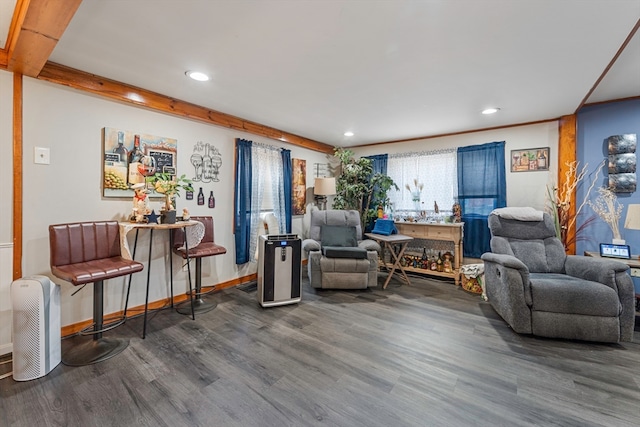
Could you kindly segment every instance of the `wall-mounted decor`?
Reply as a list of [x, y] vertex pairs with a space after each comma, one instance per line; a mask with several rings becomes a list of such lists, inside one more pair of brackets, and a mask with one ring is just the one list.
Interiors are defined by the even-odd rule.
[[293, 201], [292, 206], [293, 210], [292, 215], [304, 215], [306, 212], [306, 160], [292, 158], [293, 178]]
[[195, 182], [202, 182], [206, 183], [211, 182], [219, 182], [219, 171], [222, 164], [222, 158], [218, 149], [211, 144], [198, 141], [195, 145], [190, 160], [191, 163], [194, 168], [194, 177], [191, 179]]
[[540, 171], [549, 171], [549, 147], [542, 147], [540, 148], [533, 148], [521, 150], [511, 150], [511, 172]]
[[637, 165], [636, 151], [637, 143], [637, 138], [636, 134], [624, 134], [620, 135], [615, 135], [608, 137], [605, 143], [607, 147], [608, 155], [608, 172], [609, 176], [608, 185], [613, 192], [620, 193], [631, 193], [636, 191], [637, 185], [636, 171]]
[[[169, 138], [105, 127], [103, 131], [103, 197], [133, 197], [134, 191], [131, 187], [135, 184], [144, 183], [146, 177], [161, 173], [176, 174], [177, 158], [177, 140]], [[152, 192], [151, 197], [161, 197], [158, 193]]]

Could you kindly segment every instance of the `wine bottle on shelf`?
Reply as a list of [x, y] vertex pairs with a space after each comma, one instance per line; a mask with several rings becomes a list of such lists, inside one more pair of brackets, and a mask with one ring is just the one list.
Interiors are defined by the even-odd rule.
[[145, 179], [139, 171], [140, 161], [144, 155], [140, 147], [140, 139], [139, 135], [134, 135], [134, 144], [133, 149], [129, 152], [128, 159], [129, 164], [128, 169], [128, 179], [130, 184], [144, 183]]
[[210, 191], [210, 195], [208, 201], [208, 207], [211, 208], [215, 208], [215, 198], [213, 194], [213, 191]]
[[441, 252], [438, 253], [437, 264], [437, 271], [442, 272], [444, 269], [443, 260], [441, 254]]
[[201, 186], [199, 189], [199, 192], [197, 198], [197, 204], [200, 205], [204, 205], [204, 196], [203, 191]]

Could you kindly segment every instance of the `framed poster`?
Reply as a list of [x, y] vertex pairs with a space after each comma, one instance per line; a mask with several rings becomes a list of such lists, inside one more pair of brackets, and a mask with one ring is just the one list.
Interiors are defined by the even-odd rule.
[[540, 148], [534, 148], [519, 150], [511, 150], [511, 158], [510, 162], [511, 166], [511, 172], [540, 171], [549, 171], [549, 147], [542, 147]]
[[[161, 173], [176, 174], [177, 160], [177, 140], [169, 138], [106, 127], [103, 130], [103, 166], [102, 181], [103, 197], [114, 197], [126, 198], [133, 197], [134, 193], [132, 185], [145, 182], [146, 177]], [[152, 191], [150, 197], [161, 197], [163, 196]]]
[[304, 215], [306, 212], [306, 160], [298, 159], [293, 158], [292, 161], [293, 174], [292, 195], [293, 199], [292, 204], [292, 215]]

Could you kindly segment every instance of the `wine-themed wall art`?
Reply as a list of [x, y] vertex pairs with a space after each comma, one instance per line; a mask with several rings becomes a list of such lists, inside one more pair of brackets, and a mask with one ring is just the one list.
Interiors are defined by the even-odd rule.
[[222, 165], [222, 158], [218, 149], [211, 144], [198, 141], [194, 146], [193, 152], [190, 158], [190, 161], [194, 169], [192, 181], [196, 183], [200, 182], [204, 183], [215, 182], [219, 182], [219, 172]]
[[[132, 186], [139, 183], [144, 183], [146, 178], [161, 172], [176, 175], [177, 159], [177, 140], [148, 134], [105, 127], [103, 131], [103, 197], [132, 197], [134, 193]], [[159, 193], [151, 192], [150, 197], [161, 197]]]
[[304, 215], [306, 212], [306, 160], [292, 158], [293, 180], [292, 191], [293, 195], [292, 212], [293, 215]]
[[540, 171], [549, 171], [549, 147], [543, 147], [541, 148], [533, 148], [521, 150], [511, 150], [511, 172]]
[[637, 165], [636, 153], [637, 141], [637, 134], [624, 134], [622, 135], [615, 135], [608, 137], [605, 142], [608, 153], [608, 186], [613, 192], [620, 193], [631, 193], [636, 191], [637, 185], [636, 169]]

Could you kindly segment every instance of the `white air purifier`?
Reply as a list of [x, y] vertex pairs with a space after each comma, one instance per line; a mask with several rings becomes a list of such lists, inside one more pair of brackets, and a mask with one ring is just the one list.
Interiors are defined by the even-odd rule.
[[10, 290], [12, 304], [13, 318], [12, 330], [13, 334], [13, 378], [17, 381], [25, 381], [39, 378], [47, 374], [61, 362], [60, 291], [60, 287], [45, 276], [30, 276], [12, 282]]
[[296, 234], [288, 234], [284, 235], [260, 235], [259, 246], [257, 281], [257, 287], [259, 303], [263, 307], [268, 307], [296, 303], [301, 300], [301, 241]]

